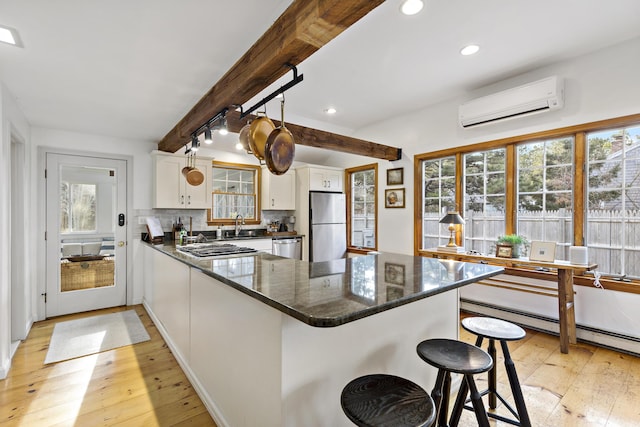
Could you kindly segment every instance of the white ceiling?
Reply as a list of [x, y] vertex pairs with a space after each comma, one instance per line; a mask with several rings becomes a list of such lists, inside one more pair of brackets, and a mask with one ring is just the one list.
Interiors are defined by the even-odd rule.
[[[108, 0], [40, 0], [20, 1], [0, 0], [0, 24], [18, 29], [24, 47], [18, 48], [0, 43], [0, 78], [17, 99], [17, 103], [32, 125], [158, 142], [276, 19], [289, 6], [289, 0], [255, 0], [233, 1], [209, 0]], [[640, 0], [426, 0], [423, 12], [410, 18], [399, 13], [400, 0], [388, 0], [298, 67], [305, 80], [286, 93], [287, 121], [349, 135], [368, 124], [449, 99], [466, 92], [536, 68], [612, 45], [640, 36]], [[464, 58], [458, 50], [470, 42], [481, 45], [480, 53]], [[269, 104], [269, 114], [277, 117], [280, 109], [275, 101]], [[338, 114], [329, 117], [322, 111], [330, 105], [338, 109]], [[261, 98], [282, 83], [278, 82], [256, 98]], [[289, 81], [291, 74], [280, 80]]]

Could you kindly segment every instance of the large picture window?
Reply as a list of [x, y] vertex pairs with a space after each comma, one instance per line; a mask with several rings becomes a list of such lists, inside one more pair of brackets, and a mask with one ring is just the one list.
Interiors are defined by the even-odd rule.
[[587, 195], [588, 205], [586, 217], [587, 226], [586, 237], [590, 260], [598, 264], [599, 270], [622, 276], [640, 277], [640, 192], [640, 126], [589, 133], [587, 137]]
[[357, 250], [361, 249], [374, 250], [377, 248], [377, 229], [376, 225], [377, 221], [377, 164], [372, 164], [346, 170], [347, 180], [348, 184], [347, 193], [349, 220], [349, 231], [348, 244], [349, 248]]

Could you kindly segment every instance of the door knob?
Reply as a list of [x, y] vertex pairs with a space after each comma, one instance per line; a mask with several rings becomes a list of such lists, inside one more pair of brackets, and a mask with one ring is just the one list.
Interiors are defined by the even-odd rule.
[[125, 244], [125, 242], [123, 241], [119, 241], [118, 244], [119, 247], [123, 247]]

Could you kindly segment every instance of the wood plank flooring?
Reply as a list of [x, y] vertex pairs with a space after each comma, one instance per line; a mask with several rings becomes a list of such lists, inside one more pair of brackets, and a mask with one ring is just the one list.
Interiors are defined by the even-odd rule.
[[[151, 337], [151, 341], [50, 365], [43, 365], [54, 323], [69, 319], [124, 310], [132, 307], [123, 307], [67, 316], [36, 323], [25, 342], [20, 345], [7, 379], [0, 381], [0, 427], [19, 426], [216, 426], [142, 306], [134, 306]], [[553, 427], [594, 426], [611, 427], [640, 425], [640, 358], [586, 344], [571, 345], [569, 354], [560, 353], [558, 337], [527, 329], [527, 337], [510, 345], [533, 426]], [[511, 393], [502, 365], [502, 353], [498, 349], [498, 390], [509, 401]], [[465, 427], [477, 425], [471, 412], [465, 410], [460, 425]], [[476, 337], [461, 329], [461, 339], [472, 344]], [[476, 376], [480, 389], [486, 388], [486, 376]], [[492, 427], [509, 425], [491, 420]], [[498, 407], [497, 412], [506, 415], [504, 408]]]
[[[640, 358], [588, 344], [579, 343], [570, 347], [569, 354], [561, 354], [558, 337], [527, 329], [526, 338], [509, 344], [510, 353], [514, 361], [531, 421], [533, 426], [556, 427], [572, 427], [576, 426], [605, 427], [640, 426]], [[504, 369], [504, 359], [498, 344], [498, 392], [512, 404], [510, 387]], [[473, 413], [465, 410], [460, 426], [477, 426]], [[473, 345], [476, 337], [460, 327], [460, 339]], [[487, 389], [486, 375], [477, 375], [476, 381], [480, 390]], [[511, 414], [498, 401], [497, 413], [506, 416]], [[491, 426], [508, 426], [509, 424], [491, 419]], [[463, 312], [462, 317], [472, 316]], [[485, 407], [489, 407], [485, 396]]]
[[[60, 317], [35, 323], [26, 341], [17, 349], [8, 378], [0, 381], [0, 427], [19, 426], [143, 426], [216, 426], [148, 315], [142, 306], [109, 309]], [[149, 341], [71, 360], [48, 365], [43, 364], [55, 322], [94, 315], [126, 310], [134, 307], [151, 337]]]

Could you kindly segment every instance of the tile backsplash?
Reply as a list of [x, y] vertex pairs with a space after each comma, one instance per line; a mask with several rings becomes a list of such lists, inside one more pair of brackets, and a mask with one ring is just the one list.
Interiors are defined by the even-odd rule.
[[[159, 219], [162, 228], [165, 233], [170, 233], [174, 224], [180, 219], [185, 227], [189, 230], [189, 223], [191, 218], [192, 225], [194, 231], [214, 231], [218, 226], [211, 226], [207, 224], [207, 211], [202, 209], [138, 209], [134, 211], [134, 234], [146, 233], [146, 217], [155, 217]], [[285, 211], [263, 210], [261, 217], [261, 224], [257, 225], [246, 225], [242, 227], [246, 229], [259, 228], [266, 228], [267, 225], [275, 221], [284, 222], [289, 225], [288, 218], [295, 215], [295, 211]], [[230, 229], [234, 226], [224, 226], [223, 229]]]

